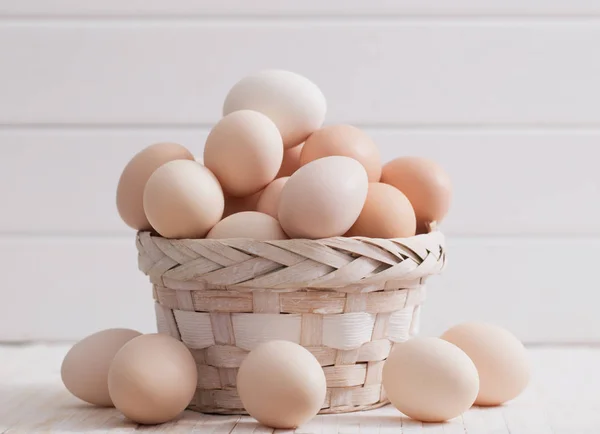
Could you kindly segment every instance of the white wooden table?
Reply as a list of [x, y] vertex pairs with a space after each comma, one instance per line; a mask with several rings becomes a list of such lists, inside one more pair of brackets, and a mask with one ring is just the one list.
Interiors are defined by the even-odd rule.
[[[600, 433], [600, 377], [597, 373], [600, 366], [600, 348], [570, 347], [555, 348], [547, 347], [530, 348], [534, 369], [534, 378], [530, 388], [512, 403], [496, 408], [473, 408], [460, 417], [444, 424], [422, 424], [404, 417], [391, 406], [372, 411], [335, 416], [319, 416], [295, 431], [299, 433], [366, 433], [370, 433], [509, 434], [583, 434]], [[260, 426], [250, 417], [204, 415], [187, 411], [178, 420], [159, 426], [143, 427], [127, 421], [115, 409], [99, 409], [83, 404], [65, 390], [60, 380], [60, 364], [69, 346], [17, 345], [13, 346], [0, 346], [0, 433], [39, 433], [43, 432], [62, 433], [128, 433], [140, 431], [176, 433], [211, 433], [215, 434], [272, 433], [271, 429]]]

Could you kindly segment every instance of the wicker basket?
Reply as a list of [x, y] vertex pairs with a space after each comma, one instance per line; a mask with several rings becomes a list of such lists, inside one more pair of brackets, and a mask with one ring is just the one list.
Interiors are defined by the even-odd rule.
[[265, 242], [245, 239], [217, 240], [170, 240], [145, 232], [138, 233], [139, 268], [148, 276], [153, 284], [158, 330], [181, 340], [192, 352], [198, 366], [198, 390], [189, 408], [205, 413], [244, 414], [244, 409], [236, 391], [237, 370], [247, 353], [261, 342], [276, 339], [289, 340], [303, 345], [313, 353], [322, 365], [326, 376], [328, 389], [321, 413], [340, 413], [375, 408], [388, 403], [381, 385], [382, 366], [394, 342], [404, 341], [417, 332], [420, 304], [425, 300], [425, 278], [441, 271], [445, 262], [444, 237], [439, 231], [404, 239], [334, 238], [320, 240], [289, 240]]

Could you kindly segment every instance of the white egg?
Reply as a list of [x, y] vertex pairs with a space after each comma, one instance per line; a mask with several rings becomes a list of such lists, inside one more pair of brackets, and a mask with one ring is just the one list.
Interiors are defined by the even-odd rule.
[[282, 136], [285, 149], [301, 144], [308, 136], [321, 127], [324, 121], [327, 107], [325, 97], [319, 88], [310, 80], [298, 74], [289, 71], [272, 69], [258, 72], [243, 78], [232, 87], [225, 100], [223, 108], [223, 116], [235, 111], [246, 109], [257, 111], [262, 113], [271, 119], [277, 126]]

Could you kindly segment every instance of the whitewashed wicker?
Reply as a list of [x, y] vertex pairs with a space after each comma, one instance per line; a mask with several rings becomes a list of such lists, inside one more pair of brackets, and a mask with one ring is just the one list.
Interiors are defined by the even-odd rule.
[[197, 392], [189, 408], [209, 413], [245, 413], [236, 391], [237, 370], [247, 353], [261, 342], [276, 339], [290, 340], [306, 347], [317, 357], [325, 372], [328, 389], [321, 413], [339, 413], [374, 408], [388, 403], [381, 385], [382, 366], [394, 342], [404, 341], [417, 332], [420, 303], [424, 302], [426, 278], [441, 271], [445, 263], [444, 237], [438, 231], [405, 239], [333, 238], [321, 240], [288, 240], [267, 242], [244, 239], [218, 240], [170, 240], [144, 232], [138, 233], [139, 267], [152, 281], [159, 332], [167, 333], [185, 343], [196, 359], [199, 374]]

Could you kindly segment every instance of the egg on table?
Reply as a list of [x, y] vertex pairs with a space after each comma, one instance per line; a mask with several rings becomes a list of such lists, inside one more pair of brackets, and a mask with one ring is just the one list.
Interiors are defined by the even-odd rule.
[[224, 208], [224, 198], [222, 190], [215, 176], [205, 167], [196, 161], [176, 160], [164, 164], [153, 173], [146, 184], [143, 201], [145, 213], [153, 228], [162, 236], [166, 238], [202, 238], [221, 219]]
[[283, 148], [282, 139], [276, 125], [266, 116], [260, 112], [249, 110], [240, 110], [229, 114], [222, 118], [210, 132], [206, 141], [204, 152], [204, 163], [217, 177], [226, 195], [240, 197], [248, 196], [261, 190], [274, 179], [281, 166], [283, 155]]
[[442, 336], [443, 339], [461, 348], [473, 361], [478, 371], [480, 380], [480, 389], [475, 403], [482, 406], [499, 405], [516, 397], [525, 389], [529, 382], [530, 376], [530, 364], [525, 347], [512, 333], [496, 325], [477, 322], [466, 322], [455, 326], [446, 331]]
[[142, 334], [136, 330], [115, 328], [101, 331], [88, 336], [73, 346], [66, 355], [61, 366], [61, 378], [66, 388], [76, 397], [91, 404], [99, 406], [112, 406], [113, 402], [110, 397], [108, 387], [108, 374], [110, 365], [116, 353], [130, 340]]
[[180, 414], [190, 403], [196, 390], [198, 373], [194, 358], [183, 343], [165, 334], [150, 334], [140, 336], [130, 341], [118, 351], [110, 367], [108, 378], [109, 393], [116, 408], [133, 421], [143, 424], [155, 424], [167, 422]]
[[146, 183], [154, 171], [167, 162], [175, 160], [194, 160], [194, 156], [184, 147], [175, 143], [156, 143], [144, 149], [135, 155], [125, 167], [119, 179], [116, 196], [117, 209], [122, 220], [130, 227], [137, 230], [152, 230], [151, 226], [145, 214], [143, 206], [143, 194]]
[[291, 148], [300, 144], [312, 133], [322, 126], [326, 112], [326, 100], [319, 88], [310, 80], [296, 73], [284, 70], [270, 69], [260, 71], [243, 78], [232, 87], [226, 97], [223, 108], [223, 115], [227, 115], [235, 111], [247, 109], [261, 112], [273, 121], [281, 133], [286, 148]]
[[343, 124], [339, 125], [330, 125], [322, 128], [313, 133], [305, 142], [301, 153], [300, 162], [302, 166], [311, 161], [328, 156], [345, 156], [353, 158], [362, 164], [365, 168], [370, 182], [377, 182], [380, 180], [382, 168], [381, 159], [378, 147], [365, 132], [353, 126]]
[[302, 238], [313, 239], [340, 236], [347, 232], [358, 218], [367, 197], [368, 185], [367, 173], [362, 165], [357, 161], [351, 158], [343, 156], [331, 156], [315, 160], [303, 166], [290, 177], [283, 187], [279, 201], [278, 216], [280, 224], [290, 238]]
[[225, 218], [216, 224], [209, 232], [205, 238], [210, 239], [247, 238], [257, 240], [279, 240], [288, 238], [277, 220], [271, 216], [260, 212], [250, 211], [233, 214]]
[[401, 343], [396, 343], [383, 367], [382, 380], [385, 391], [392, 405], [409, 417], [424, 422], [442, 422], [458, 416], [472, 406], [479, 389], [479, 381], [476, 367], [468, 356], [456, 346], [439, 338], [417, 337]]

